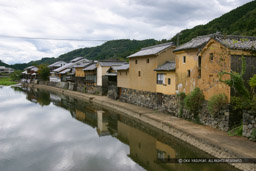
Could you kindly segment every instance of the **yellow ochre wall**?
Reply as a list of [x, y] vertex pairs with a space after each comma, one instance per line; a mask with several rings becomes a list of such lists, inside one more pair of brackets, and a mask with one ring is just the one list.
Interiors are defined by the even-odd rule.
[[[156, 72], [153, 70], [156, 68], [160, 65], [161, 65], [167, 61], [175, 61], [175, 57], [173, 53], [173, 47], [162, 52], [156, 56], [155, 55], [142, 57], [135, 57], [129, 58], [129, 80], [130, 84], [128, 88], [144, 91], [156, 92]], [[139, 70], [141, 75], [139, 78], [138, 74]], [[149, 63], [147, 63], [147, 59], [149, 59]], [[135, 60], [137, 60], [137, 64], [135, 64]]]
[[75, 77], [85, 77], [85, 72], [84, 74], [83, 68], [75, 68]]
[[[169, 95], [176, 94], [176, 80], [175, 71], [163, 72], [159, 71], [155, 73], [161, 73], [165, 74], [165, 84], [157, 84], [156, 88], [156, 92], [165, 94]], [[172, 79], [171, 80], [171, 84], [169, 86], [168, 83], [168, 78]]]
[[129, 72], [129, 70], [119, 70], [117, 76], [117, 87], [130, 88]]
[[[202, 59], [202, 73], [201, 77], [198, 82], [198, 87], [203, 91], [206, 100], [209, 100], [213, 95], [220, 94], [224, 93], [228, 98], [229, 102], [230, 100], [230, 87], [223, 83], [219, 81], [219, 78], [218, 73], [221, 71], [225, 71], [230, 72], [231, 64], [230, 57], [230, 53], [228, 49], [224, 47], [219, 43], [214, 40], [210, 40], [212, 41], [208, 42], [204, 49], [203, 49], [201, 53]], [[230, 78], [230, 76], [226, 75], [225, 75], [221, 78], [225, 80]], [[214, 54], [213, 55], [213, 59], [211, 62], [210, 57], [210, 53]], [[224, 60], [219, 60], [222, 59]]]
[[[197, 50], [191, 50], [187, 51], [175, 52], [176, 56], [176, 89], [180, 92], [184, 92], [187, 94], [189, 93], [196, 87], [198, 79], [198, 61]], [[183, 56], [186, 56], [186, 63], [183, 63]], [[186, 76], [188, 75], [187, 72], [189, 69], [191, 73], [190, 72], [191, 76], [190, 77]]]

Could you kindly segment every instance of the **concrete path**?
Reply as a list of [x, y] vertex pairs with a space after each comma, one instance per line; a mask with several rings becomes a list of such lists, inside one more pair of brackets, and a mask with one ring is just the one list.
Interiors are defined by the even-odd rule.
[[[242, 137], [229, 136], [227, 133], [204, 125], [199, 125], [189, 121], [185, 120], [172, 116], [156, 111], [145, 108], [138, 106], [110, 99], [105, 96], [99, 96], [87, 94], [82, 93], [58, 88], [41, 85], [35, 85], [35, 87], [49, 90], [61, 93], [78, 98], [91, 101], [95, 103], [118, 111], [129, 115], [140, 120], [150, 124], [180, 139], [185, 141], [190, 144], [216, 157], [221, 158], [256, 158], [256, 143], [248, 140], [246, 138]], [[246, 164], [231, 164], [243, 170], [256, 170], [256, 164]]]

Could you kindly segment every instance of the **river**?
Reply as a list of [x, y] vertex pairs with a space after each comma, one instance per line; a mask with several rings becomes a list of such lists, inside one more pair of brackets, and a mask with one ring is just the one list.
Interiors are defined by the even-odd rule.
[[237, 170], [226, 164], [196, 164], [172, 163], [166, 162], [166, 159], [175, 158], [210, 158], [211, 156], [161, 131], [127, 116], [108, 110], [96, 105], [69, 97], [48, 92], [43, 90], [26, 88], [26, 89], [6, 87], [0, 87], [0, 171], [47, 171], [86, 170], [91, 171], [104, 170], [108, 171], [123, 170], [155, 170], [159, 171], [164, 170], [202, 170], [206, 171], [219, 170]]

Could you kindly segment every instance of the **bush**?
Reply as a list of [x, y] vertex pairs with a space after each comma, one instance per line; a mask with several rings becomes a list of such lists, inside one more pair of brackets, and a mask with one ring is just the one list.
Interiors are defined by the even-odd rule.
[[198, 113], [202, 108], [204, 101], [204, 97], [203, 93], [199, 88], [195, 88], [192, 92], [185, 97], [184, 102], [185, 108], [188, 109], [189, 112], [194, 114], [194, 118], [197, 118]]
[[235, 110], [239, 110], [241, 111], [245, 109], [249, 109], [250, 108], [251, 100], [246, 98], [233, 96], [231, 98], [231, 105], [234, 111]]
[[250, 136], [250, 140], [255, 141], [256, 141], [256, 129], [255, 127], [252, 131]]
[[180, 106], [179, 107], [179, 115], [178, 113], [179, 117], [182, 117], [183, 113], [184, 104], [184, 100], [186, 96], [187, 95], [183, 92], [179, 92], [177, 95], [177, 96], [179, 99]]
[[209, 111], [211, 115], [215, 115], [228, 104], [228, 99], [226, 95], [224, 94], [217, 94], [219, 95], [215, 95], [210, 98], [207, 105]]
[[251, 101], [251, 104], [250, 105], [253, 110], [256, 110], [256, 95], [254, 95]]
[[250, 78], [249, 83], [250, 87], [255, 88], [256, 86], [256, 74], [254, 75], [252, 75], [254, 76]]
[[243, 125], [241, 125], [229, 131], [228, 134], [230, 136], [242, 136], [243, 129]]

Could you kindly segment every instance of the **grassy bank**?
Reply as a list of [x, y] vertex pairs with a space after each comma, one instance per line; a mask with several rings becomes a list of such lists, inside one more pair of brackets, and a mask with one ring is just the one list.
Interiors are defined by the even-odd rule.
[[5, 85], [6, 86], [15, 84], [18, 82], [12, 81], [10, 77], [0, 77], [0, 85]]

